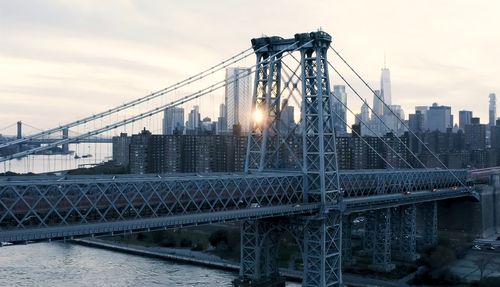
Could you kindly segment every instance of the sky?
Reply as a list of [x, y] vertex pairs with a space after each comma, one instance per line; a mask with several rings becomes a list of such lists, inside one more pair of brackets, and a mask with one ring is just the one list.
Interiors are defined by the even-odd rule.
[[[0, 1], [0, 128], [21, 120], [37, 127], [48, 128], [102, 111], [157, 90], [179, 81], [250, 47], [250, 39], [262, 35], [292, 37], [295, 33], [315, 31], [320, 28], [333, 36], [332, 44], [374, 88], [378, 88], [385, 55], [387, 67], [391, 70], [393, 104], [400, 104], [408, 115], [418, 105], [430, 105], [434, 102], [451, 106], [456, 118], [459, 110], [471, 110], [486, 124], [488, 109], [488, 94], [492, 92], [500, 93], [500, 1], [483, 0], [467, 1], [457, 0], [421, 1], [399, 0], [322, 0], [300, 1], [293, 0], [253, 1], [219, 0], [201, 1], [147, 0], [141, 1], [125, 0], [23, 1]], [[352, 92], [348, 91], [348, 103], [354, 111], [359, 111], [361, 103], [355, 100]], [[331, 53], [328, 58], [354, 82], [354, 78]], [[371, 93], [359, 83], [354, 83], [355, 88], [371, 103]], [[202, 113], [217, 108], [201, 106]], [[332, 84], [344, 84], [333, 76]]]

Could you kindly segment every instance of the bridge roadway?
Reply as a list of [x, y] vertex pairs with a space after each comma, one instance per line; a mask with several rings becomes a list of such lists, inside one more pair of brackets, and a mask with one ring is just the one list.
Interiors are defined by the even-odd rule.
[[[84, 236], [147, 231], [185, 226], [252, 219], [316, 213], [322, 208], [317, 203], [304, 203], [303, 174], [295, 172], [268, 172], [251, 174], [228, 173], [168, 175], [72, 176], [59, 177], [51, 176], [7, 177], [0, 179], [0, 242], [22, 242], [53, 239], [75, 238]], [[433, 170], [372, 171], [340, 172], [340, 183], [344, 198], [341, 206], [345, 213], [350, 213], [459, 197], [478, 197], [472, 187], [459, 187], [459, 182], [447, 171]], [[456, 176], [465, 182], [467, 174], [462, 170], [455, 170]]]

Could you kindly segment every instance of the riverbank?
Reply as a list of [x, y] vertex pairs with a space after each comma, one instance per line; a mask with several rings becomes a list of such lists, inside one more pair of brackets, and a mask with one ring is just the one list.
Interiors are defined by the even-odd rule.
[[177, 262], [193, 264], [208, 267], [213, 267], [224, 270], [234, 271], [239, 269], [239, 263], [222, 259], [216, 256], [210, 255], [202, 252], [194, 251], [187, 249], [174, 248], [156, 247], [149, 247], [131, 244], [119, 243], [114, 241], [104, 240], [93, 238], [88, 238], [84, 239], [75, 239], [70, 241], [73, 243], [96, 248], [100, 248], [134, 255], [138, 255], [162, 259], [177, 261]]
[[[88, 238], [84, 239], [76, 239], [69, 242], [81, 245], [135, 255], [174, 261], [182, 263], [190, 264], [230, 271], [237, 273], [239, 269], [239, 263], [234, 261], [222, 259], [220, 257], [199, 251], [193, 251], [189, 249], [158, 247], [151, 247], [122, 243], [94, 238]], [[344, 282], [349, 286], [369, 287], [378, 286], [396, 287], [407, 286], [402, 280], [388, 281], [368, 278], [350, 274], [343, 274]], [[299, 282], [302, 280], [302, 271], [281, 268], [280, 272], [287, 280]]]
[[[183, 263], [196, 265], [224, 270], [238, 272], [239, 268], [239, 263], [234, 261], [226, 260], [214, 255], [212, 255], [199, 251], [193, 251], [189, 249], [158, 247], [149, 247], [122, 243], [94, 238], [89, 238], [85, 239], [75, 239], [70, 242], [96, 248], [100, 248], [120, 252], [129, 254], [175, 261]], [[302, 280], [302, 272], [288, 269], [280, 269], [280, 273], [289, 280], [296, 281]]]

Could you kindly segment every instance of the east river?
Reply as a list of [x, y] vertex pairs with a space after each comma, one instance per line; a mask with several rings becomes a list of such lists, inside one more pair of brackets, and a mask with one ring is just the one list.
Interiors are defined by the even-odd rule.
[[[66, 243], [37, 243], [28, 245], [6, 246], [0, 248], [0, 286], [67, 286], [72, 287], [95, 286], [185, 286], [231, 286], [231, 281], [236, 277], [235, 273], [167, 261], [163, 260], [125, 254]], [[288, 282], [287, 286], [297, 287], [301, 284]]]

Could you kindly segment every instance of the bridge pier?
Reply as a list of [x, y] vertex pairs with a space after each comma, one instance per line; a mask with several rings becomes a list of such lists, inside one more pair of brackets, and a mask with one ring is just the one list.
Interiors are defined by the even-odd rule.
[[423, 224], [424, 222], [423, 239], [424, 245], [426, 248], [434, 246], [437, 244], [438, 236], [438, 229], [437, 231], [438, 226], [437, 222], [438, 218], [437, 209], [437, 201], [432, 202], [424, 203], [422, 208], [423, 212]]
[[348, 215], [343, 216], [342, 225], [342, 263], [344, 266], [348, 266], [352, 264], [353, 263], [352, 252], [352, 222], [353, 218], [352, 214]]
[[266, 286], [275, 287], [285, 287], [285, 280], [279, 276], [278, 269], [276, 262], [276, 253], [277, 249], [273, 240], [275, 237], [265, 235], [270, 232], [270, 225], [266, 224], [261, 220], [253, 220], [251, 221], [244, 221], [241, 227], [241, 242], [240, 267], [239, 278], [233, 281], [233, 286], [238, 287], [262, 287]]
[[[64, 154], [68, 154], [69, 152], [69, 143], [68, 145], [67, 143], [62, 145], [62, 153]], [[62, 137], [63, 141], [64, 139], [68, 139], [69, 134], [68, 133], [68, 128], [64, 128], [62, 131]]]
[[398, 250], [399, 252], [401, 237], [401, 223], [402, 225], [401, 216], [401, 208], [399, 207], [393, 207], [395, 208], [391, 208], [391, 246], [393, 250]]
[[400, 256], [404, 259], [410, 261], [414, 261], [419, 258], [416, 252], [416, 205], [408, 205], [400, 207], [400, 217], [401, 223], [400, 227], [399, 246]]
[[374, 242], [375, 230], [376, 219], [375, 216], [375, 211], [369, 211], [365, 213], [365, 227], [364, 236], [362, 241], [363, 245], [363, 251], [366, 255], [371, 257], [372, 255]]
[[[16, 139], [21, 139], [22, 137], [22, 123], [23, 122], [19, 121], [17, 123], [17, 132]], [[18, 144], [17, 144], [16, 148], [16, 152], [18, 153], [22, 151], [22, 143]]]
[[333, 211], [321, 216], [297, 217], [293, 221], [284, 222], [260, 220], [244, 221], [241, 228], [241, 257], [239, 278], [233, 281], [233, 286], [238, 287], [280, 287], [285, 286], [284, 278], [280, 276], [277, 264], [277, 244], [282, 233], [281, 231], [288, 230], [296, 239], [302, 254], [304, 267], [303, 274], [303, 287], [332, 286], [341, 286], [342, 281], [341, 274], [341, 246], [342, 216], [339, 211]]
[[391, 210], [388, 208], [375, 211], [375, 221], [374, 240], [372, 262], [370, 268], [375, 271], [384, 272], [388, 272], [394, 269], [396, 267], [391, 262]]
[[323, 217], [310, 219], [308, 223], [304, 226], [303, 243], [304, 272], [303, 287], [334, 286], [341, 286], [342, 282], [341, 273], [341, 250], [342, 214], [336, 210], [323, 215]]

